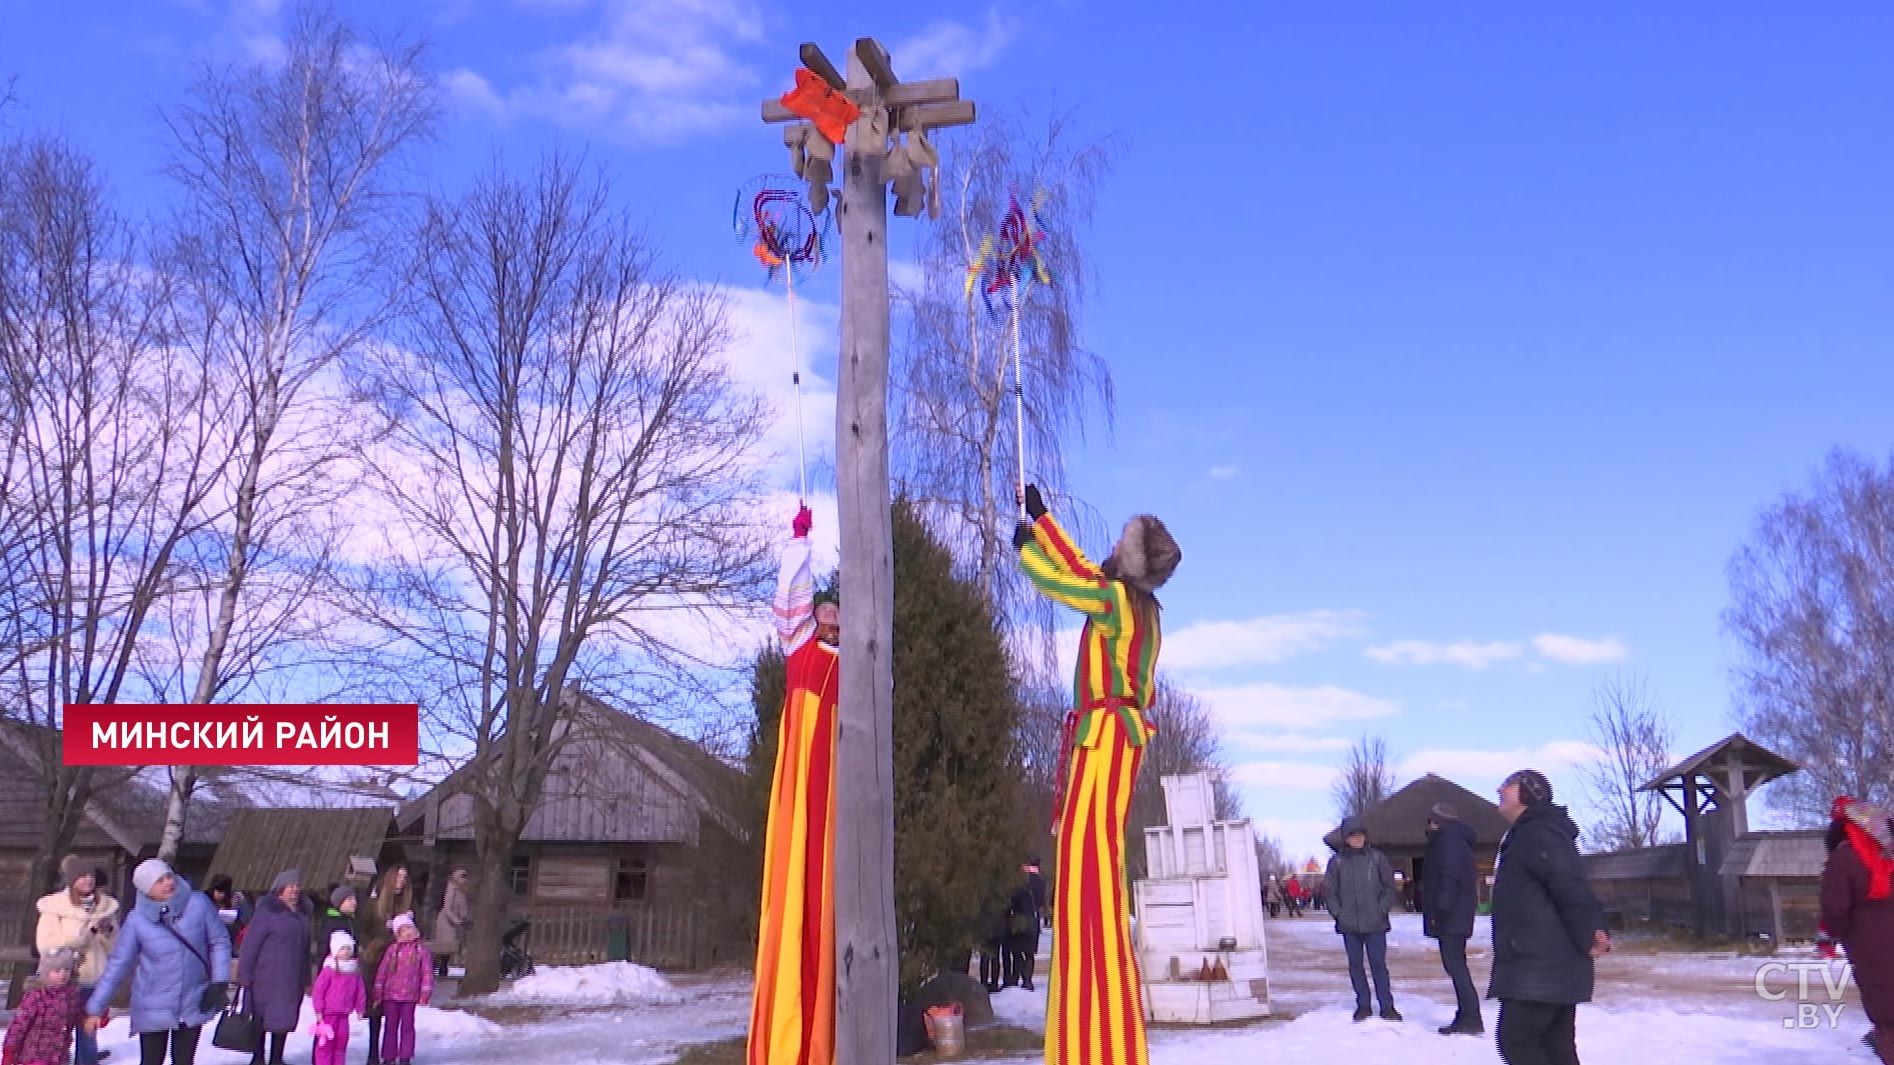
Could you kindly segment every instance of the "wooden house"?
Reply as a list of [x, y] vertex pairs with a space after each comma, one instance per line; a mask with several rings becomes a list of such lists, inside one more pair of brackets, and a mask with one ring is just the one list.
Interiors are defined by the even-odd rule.
[[[1411, 909], [1418, 907], [1418, 887], [1427, 846], [1426, 827], [1433, 806], [1443, 802], [1454, 808], [1460, 820], [1473, 829], [1476, 838], [1475, 855], [1481, 903], [1489, 901], [1492, 875], [1498, 848], [1508, 826], [1494, 803], [1443, 777], [1428, 772], [1361, 814], [1370, 845], [1386, 854], [1403, 886], [1405, 904]], [[1338, 825], [1323, 840], [1334, 851], [1345, 845]]]
[[[664, 967], [689, 968], [724, 960], [740, 960], [749, 948], [714, 903], [754, 874], [744, 865], [740, 816], [743, 775], [697, 743], [577, 693], [582, 704], [547, 778], [542, 801], [531, 817], [507, 871], [516, 915], [533, 921], [528, 947], [537, 960], [570, 963], [626, 958]], [[412, 841], [410, 869], [427, 904], [424, 917], [438, 909], [448, 872], [459, 866], [475, 872], [471, 797], [464, 793], [465, 769], [403, 807], [398, 818], [403, 839]]]
[[301, 873], [305, 892], [315, 894], [334, 884], [347, 883], [359, 889], [365, 887], [375, 870], [405, 859], [405, 853], [395, 836], [394, 803], [356, 808], [252, 808], [235, 811], [208, 868], [207, 877], [229, 875], [237, 889], [255, 897], [264, 894], [278, 872], [291, 868]]

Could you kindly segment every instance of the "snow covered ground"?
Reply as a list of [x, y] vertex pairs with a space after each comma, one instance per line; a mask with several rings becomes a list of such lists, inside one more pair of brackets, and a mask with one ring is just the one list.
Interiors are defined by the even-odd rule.
[[[1830, 1028], [1820, 1007], [1830, 1001], [1821, 970], [1839, 979], [1839, 969], [1818, 964], [1810, 953], [1786, 954], [1770, 959], [1740, 957], [1733, 953], [1646, 953], [1628, 946], [1600, 961], [1597, 1002], [1579, 1008], [1579, 1050], [1584, 1060], [1605, 1065], [1633, 1061], [1648, 1065], [1699, 1065], [1706, 1060], [1733, 1065], [1813, 1061], [1867, 1063], [1874, 1059], [1857, 1041], [1867, 1026], [1851, 991], [1837, 1027]], [[1488, 1038], [1442, 1037], [1434, 1030], [1452, 1019], [1453, 994], [1417, 916], [1398, 915], [1390, 938], [1389, 961], [1396, 1003], [1406, 1022], [1352, 1021], [1353, 997], [1342, 949], [1331, 922], [1320, 914], [1268, 922], [1273, 1019], [1252, 1025], [1211, 1030], [1164, 1027], [1150, 1032], [1152, 1065], [1199, 1065], [1204, 1062], [1321, 1055], [1362, 1065], [1427, 1065], [1497, 1061], [1490, 1033], [1496, 1021], [1497, 1003], [1483, 1003]], [[994, 997], [995, 1013], [1003, 1022], [1044, 1029], [1045, 980], [1034, 994], [1011, 988]], [[1489, 965], [1490, 928], [1483, 917], [1468, 950], [1476, 982], [1483, 992]], [[1818, 1025], [1814, 1030], [1790, 1027], [1799, 1012], [1797, 985], [1806, 970]], [[1774, 1002], [1757, 993], [1757, 973], [1764, 965], [1763, 990], [1786, 997]]]
[[[1774, 1065], [1781, 1062], [1869, 1063], [1872, 1058], [1857, 1042], [1866, 1024], [1850, 991], [1837, 1027], [1820, 1018], [1828, 997], [1821, 973], [1836, 973], [1805, 953], [1758, 960], [1725, 953], [1650, 953], [1630, 945], [1600, 962], [1597, 1001], [1579, 1009], [1579, 1046], [1591, 1065], [1638, 1062], [1642, 1065]], [[421, 1010], [418, 1065], [557, 1060], [562, 1065], [614, 1062], [663, 1065], [689, 1044], [742, 1035], [749, 1006], [749, 975], [737, 971], [667, 977], [633, 964], [547, 969], [501, 993], [465, 1003], [485, 1017], [456, 1008]], [[1371, 1065], [1440, 1065], [1498, 1061], [1490, 1038], [1441, 1037], [1434, 1030], [1452, 1014], [1452, 994], [1416, 918], [1398, 916], [1389, 949], [1396, 999], [1406, 1023], [1351, 1022], [1352, 1000], [1340, 943], [1325, 917], [1269, 921], [1273, 1018], [1256, 1024], [1216, 1029], [1158, 1028], [1150, 1036], [1153, 1065], [1253, 1060], [1332, 1060]], [[1000, 1022], [1043, 1030], [1046, 981], [1035, 994], [1011, 988], [993, 998]], [[1807, 971], [1818, 1027], [1796, 1029], [1798, 972]], [[117, 1062], [135, 1060], [138, 1051], [117, 1018], [102, 1038]], [[1471, 951], [1475, 980], [1485, 987], [1488, 931], [1482, 921]], [[239, 1065], [245, 1057], [207, 1047], [198, 1059], [206, 1065]], [[366, 1056], [364, 1024], [352, 1030], [349, 1060], [358, 1063]], [[292, 1037], [291, 1060], [308, 1061], [308, 1036]], [[1773, 1002], [1757, 993], [1757, 971], [1764, 966], [1764, 991], [1787, 994]], [[1496, 1004], [1484, 1004], [1489, 1032], [1495, 1022]], [[1011, 1059], [1021, 1065], [1038, 1059], [1034, 1055]]]

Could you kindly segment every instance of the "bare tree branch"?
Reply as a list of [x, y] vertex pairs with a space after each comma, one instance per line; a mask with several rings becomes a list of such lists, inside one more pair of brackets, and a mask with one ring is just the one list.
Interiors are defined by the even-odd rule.
[[483, 871], [474, 902], [478, 935], [469, 943], [467, 987], [494, 986], [509, 856], [542, 796], [548, 769], [573, 734], [574, 688], [583, 687], [635, 712], [656, 707], [699, 662], [688, 646], [688, 625], [753, 608], [768, 580], [764, 540], [752, 517], [761, 494], [756, 452], [764, 422], [763, 406], [733, 384], [722, 355], [729, 338], [721, 295], [665, 276], [635, 228], [609, 208], [608, 187], [555, 157], [523, 180], [492, 172], [459, 201], [434, 203], [417, 241], [419, 298], [402, 345], [380, 349], [369, 369], [392, 435], [370, 458], [374, 481], [397, 515], [382, 559], [354, 601], [359, 616], [385, 636], [376, 656], [394, 680], [417, 689], [441, 746], [462, 758], [457, 787], [472, 801], [474, 842]]
[[1835, 795], [1848, 795], [1876, 802], [1892, 801], [1885, 768], [1894, 757], [1894, 462], [1885, 467], [1856, 452], [1834, 451], [1804, 493], [1792, 493], [1760, 514], [1752, 533], [1728, 566], [1732, 602], [1724, 615], [1724, 629], [1736, 644], [1735, 682], [1741, 726], [1753, 738], [1801, 764], [1806, 771], [1783, 779], [1769, 790], [1770, 804], [1812, 819], [1822, 818]]
[[1665, 802], [1660, 794], [1637, 790], [1669, 767], [1675, 732], [1642, 675], [1619, 675], [1600, 683], [1593, 691], [1590, 724], [1593, 742], [1600, 749], [1595, 761], [1581, 769], [1599, 805], [1600, 819], [1592, 832], [1592, 840], [1604, 851], [1654, 846], [1659, 842]]
[[1331, 792], [1339, 817], [1344, 819], [1358, 815], [1386, 799], [1395, 789], [1395, 781], [1388, 744], [1385, 738], [1377, 735], [1360, 737], [1349, 749], [1339, 776], [1331, 786]]

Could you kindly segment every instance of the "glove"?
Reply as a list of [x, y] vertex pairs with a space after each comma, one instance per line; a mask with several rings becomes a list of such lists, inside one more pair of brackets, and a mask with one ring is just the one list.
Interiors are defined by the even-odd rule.
[[1031, 522], [1021, 521], [1016, 525], [1013, 537], [1013, 544], [1016, 550], [1022, 550], [1034, 541], [1034, 527]]
[[1820, 926], [1815, 939], [1815, 947], [1818, 957], [1829, 960], [1835, 959], [1838, 955], [1837, 943], [1824, 926]]
[[430, 1005], [431, 995], [423, 995], [419, 1001], [419, 1005], [424, 1006]]
[[208, 985], [200, 999], [199, 1008], [207, 1012], [222, 1012], [229, 1004], [228, 983], [216, 982]]
[[813, 524], [813, 514], [806, 506], [801, 506], [792, 523], [792, 529], [795, 538], [804, 538], [808, 536]]
[[1029, 484], [1025, 487], [1023, 505], [1028, 516], [1035, 521], [1047, 514], [1047, 509], [1039, 488], [1034, 484]]

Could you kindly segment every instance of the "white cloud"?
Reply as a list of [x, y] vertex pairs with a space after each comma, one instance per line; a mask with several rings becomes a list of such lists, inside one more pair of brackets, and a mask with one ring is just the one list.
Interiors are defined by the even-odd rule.
[[1450, 664], [1473, 670], [1483, 670], [1497, 662], [1518, 658], [1523, 652], [1522, 646], [1515, 642], [1494, 642], [1480, 643], [1465, 641], [1446, 644], [1419, 640], [1401, 640], [1384, 646], [1368, 648], [1364, 653], [1368, 658], [1387, 664], [1427, 665]]
[[1334, 643], [1359, 634], [1360, 612], [1321, 610], [1299, 614], [1262, 616], [1245, 620], [1199, 622], [1165, 635], [1162, 663], [1169, 669], [1187, 670], [1277, 664], [1292, 657], [1324, 649]]
[[[1233, 732], [1257, 729], [1321, 729], [1337, 723], [1377, 719], [1398, 714], [1400, 707], [1394, 702], [1331, 685], [1301, 688], [1262, 682], [1246, 685], [1200, 689], [1195, 693], [1207, 702], [1226, 729]], [[1241, 742], [1241, 738], [1232, 736], [1233, 742]]]
[[1232, 779], [1238, 785], [1247, 788], [1326, 792], [1338, 773], [1335, 767], [1313, 763], [1274, 761], [1256, 761], [1239, 764], [1232, 768]]
[[1539, 655], [1556, 662], [1571, 665], [1592, 665], [1619, 661], [1627, 657], [1628, 650], [1623, 643], [1614, 638], [1592, 640], [1548, 633], [1536, 636], [1532, 642]]
[[904, 293], [919, 295], [924, 292], [926, 279], [923, 267], [917, 261], [910, 259], [890, 259], [888, 266], [890, 288], [898, 295]]
[[1291, 733], [1272, 734], [1249, 734], [1236, 737], [1232, 742], [1250, 751], [1290, 753], [1316, 753], [1345, 751], [1352, 744], [1348, 738], [1333, 736], [1314, 736]]
[[1599, 749], [1590, 743], [1562, 740], [1549, 742], [1535, 747], [1504, 750], [1452, 749], [1423, 750], [1403, 760], [1398, 767], [1398, 774], [1404, 781], [1431, 772], [1450, 779], [1487, 797], [1505, 776], [1520, 768], [1534, 768], [1546, 773], [1553, 780], [1555, 793], [1578, 795], [1583, 789], [1576, 770], [1597, 757]]
[[1214, 481], [1227, 481], [1235, 479], [1240, 473], [1240, 467], [1233, 464], [1212, 466], [1207, 473], [1208, 478]]
[[[736, 54], [736, 48], [763, 44], [763, 19], [751, 0], [583, 0], [546, 6], [589, 12], [592, 24], [581, 37], [535, 57], [542, 74], [538, 82], [499, 90], [480, 73], [462, 68], [449, 74], [448, 87], [460, 101], [496, 117], [545, 119], [567, 126], [615, 131], [639, 140], [669, 141], [729, 125], [744, 116], [754, 116], [755, 103], [765, 95], [759, 76]], [[782, 89], [790, 87], [785, 70]]]
[[775, 483], [791, 488], [797, 484], [797, 390], [791, 370], [801, 369], [801, 433], [810, 472], [811, 487], [827, 481], [817, 475], [832, 466], [835, 417], [835, 384], [811, 367], [835, 365], [834, 344], [839, 332], [839, 310], [832, 305], [803, 298], [795, 300], [794, 341], [788, 300], [782, 289], [726, 288], [728, 316], [734, 339], [726, 354], [734, 377], [745, 387], [763, 396], [777, 414], [765, 438], [765, 448], [776, 456], [771, 468]]
[[988, 9], [984, 25], [976, 28], [956, 21], [939, 21], [890, 49], [891, 66], [902, 80], [911, 80], [962, 75], [995, 64], [1018, 37], [1018, 25], [1002, 16], [997, 6]]

